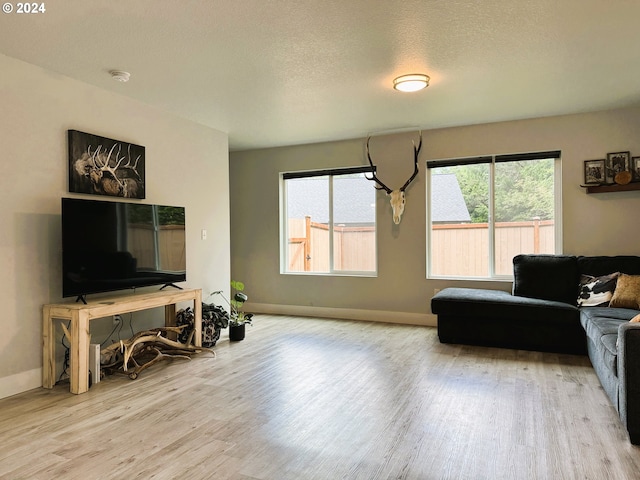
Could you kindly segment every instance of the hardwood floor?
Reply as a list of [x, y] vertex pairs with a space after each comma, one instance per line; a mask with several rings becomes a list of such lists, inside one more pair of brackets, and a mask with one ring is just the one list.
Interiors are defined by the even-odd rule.
[[82, 395], [71, 395], [66, 384], [52, 390], [38, 389], [0, 401], [0, 478], [5, 479], [279, 479], [595, 479], [640, 479], [640, 449], [632, 446], [586, 357], [439, 344], [434, 328], [360, 322], [259, 315], [243, 342], [228, 343], [226, 329], [216, 347], [217, 359], [204, 354], [189, 361], [176, 360], [150, 368], [134, 381], [122, 376], [111, 376]]

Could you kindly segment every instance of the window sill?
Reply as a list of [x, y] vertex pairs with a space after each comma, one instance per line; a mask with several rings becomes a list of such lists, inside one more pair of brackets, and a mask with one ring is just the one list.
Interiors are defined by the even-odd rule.
[[428, 276], [426, 280], [450, 281], [463, 282], [490, 282], [497, 283], [501, 282], [506, 283], [513, 283], [513, 276], [505, 276], [489, 278], [487, 277], [464, 277], [442, 276]]
[[319, 277], [350, 277], [373, 278], [378, 278], [377, 272], [346, 272], [342, 273], [334, 272], [280, 272], [281, 275], [294, 276]]

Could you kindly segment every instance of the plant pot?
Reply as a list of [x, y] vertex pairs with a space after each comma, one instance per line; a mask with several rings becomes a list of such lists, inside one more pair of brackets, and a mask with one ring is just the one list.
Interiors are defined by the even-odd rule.
[[244, 339], [245, 337], [245, 324], [234, 326], [230, 325], [229, 328], [229, 337], [230, 341], [240, 341]]

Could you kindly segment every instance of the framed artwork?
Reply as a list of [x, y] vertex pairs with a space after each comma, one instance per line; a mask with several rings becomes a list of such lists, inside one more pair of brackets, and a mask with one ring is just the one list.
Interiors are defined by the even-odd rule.
[[588, 185], [597, 185], [606, 183], [605, 164], [605, 159], [600, 159], [598, 160], [588, 160], [584, 161], [584, 183]]
[[617, 174], [626, 171], [630, 171], [630, 151], [624, 152], [616, 152], [607, 154], [606, 168], [606, 183], [614, 183], [614, 179]]
[[632, 157], [631, 164], [631, 171], [633, 175], [633, 181], [640, 181], [640, 157]]
[[69, 192], [145, 199], [145, 147], [74, 130], [68, 130], [69, 179]]

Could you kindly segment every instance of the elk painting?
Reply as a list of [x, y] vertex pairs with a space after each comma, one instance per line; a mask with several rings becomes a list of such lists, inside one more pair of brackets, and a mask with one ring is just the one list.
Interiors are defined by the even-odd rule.
[[366, 177], [367, 179], [376, 182], [375, 188], [379, 190], [384, 190], [390, 198], [390, 202], [393, 214], [393, 222], [397, 225], [400, 223], [406, 202], [405, 193], [406, 189], [417, 175], [419, 171], [418, 162], [418, 158], [422, 145], [422, 131], [420, 131], [420, 138], [417, 147], [413, 141], [414, 159], [413, 157], [414, 168], [413, 172], [401, 188], [394, 190], [385, 185], [376, 175], [376, 169], [371, 158], [369, 150], [369, 142], [371, 137], [368, 137], [366, 143], [366, 153], [372, 172], [372, 177]]
[[68, 130], [69, 146], [69, 192], [114, 196], [141, 199], [145, 198], [145, 147], [74, 130]]

